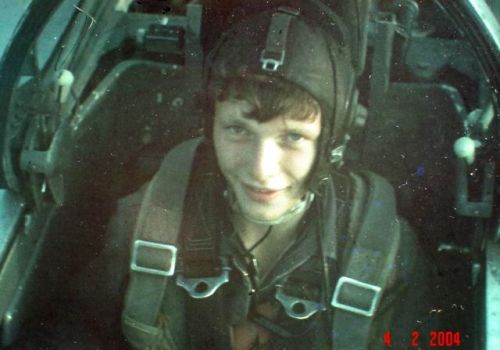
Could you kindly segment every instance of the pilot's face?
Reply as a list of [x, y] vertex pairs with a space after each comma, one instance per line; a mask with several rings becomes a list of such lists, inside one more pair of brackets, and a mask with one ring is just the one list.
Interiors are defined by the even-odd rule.
[[304, 120], [296, 120], [287, 116], [275, 118], [262, 123], [245, 117], [251, 108], [248, 102], [240, 100], [228, 100], [216, 103], [213, 133], [213, 138], [217, 160], [222, 173], [232, 188], [241, 211], [248, 217], [258, 220], [276, 220], [297, 204], [302, 198], [306, 191], [306, 183], [312, 169], [316, 157], [318, 140], [321, 128], [321, 119], [319, 113]]

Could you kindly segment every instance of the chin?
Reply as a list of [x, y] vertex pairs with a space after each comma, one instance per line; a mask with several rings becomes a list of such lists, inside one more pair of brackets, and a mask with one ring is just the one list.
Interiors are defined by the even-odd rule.
[[279, 219], [284, 213], [285, 212], [278, 212], [271, 210], [273, 209], [259, 208], [251, 208], [247, 207], [242, 209], [243, 214], [247, 217], [258, 221], [271, 221]]

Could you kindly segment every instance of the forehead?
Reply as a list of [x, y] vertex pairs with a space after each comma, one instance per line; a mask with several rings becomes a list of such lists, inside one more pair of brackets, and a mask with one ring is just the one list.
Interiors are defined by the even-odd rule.
[[261, 122], [256, 120], [251, 117], [252, 107], [250, 103], [244, 100], [226, 100], [224, 101], [217, 101], [215, 105], [215, 116], [216, 122], [231, 123], [239, 123], [251, 128], [269, 130], [302, 130], [316, 134], [319, 134], [321, 127], [321, 117], [320, 113], [311, 114], [311, 115], [303, 119], [295, 118], [292, 111], [282, 115], [271, 116], [268, 120]]

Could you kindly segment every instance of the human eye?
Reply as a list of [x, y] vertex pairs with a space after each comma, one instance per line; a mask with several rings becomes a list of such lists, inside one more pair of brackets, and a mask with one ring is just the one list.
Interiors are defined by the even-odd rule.
[[283, 136], [283, 141], [288, 144], [297, 144], [304, 140], [305, 138], [305, 136], [297, 132], [289, 132], [284, 135]]
[[234, 137], [242, 137], [248, 135], [248, 131], [243, 127], [239, 125], [229, 125], [225, 127], [224, 128], [224, 129], [229, 136]]

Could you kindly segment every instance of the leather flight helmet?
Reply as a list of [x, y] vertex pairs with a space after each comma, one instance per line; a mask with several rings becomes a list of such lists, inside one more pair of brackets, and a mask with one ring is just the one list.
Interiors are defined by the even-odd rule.
[[[322, 132], [320, 138], [319, 154], [313, 175], [316, 179], [325, 177], [329, 174], [332, 161], [332, 151], [345, 144], [346, 122], [353, 94], [354, 74], [349, 55], [349, 50], [336, 40], [334, 33], [325, 28], [324, 19], [308, 18], [294, 8], [281, 6], [277, 9], [261, 13], [246, 18], [232, 27], [223, 35], [209, 55], [205, 79], [207, 86], [220, 82], [227, 78], [254, 75], [265, 75], [285, 80], [302, 88], [315, 98], [320, 105], [322, 116]], [[334, 24], [336, 34], [341, 25]], [[206, 131], [211, 133], [211, 120]], [[325, 21], [331, 25], [331, 19]]]

